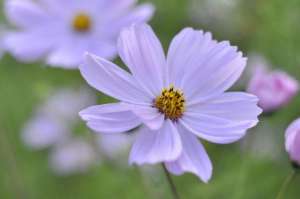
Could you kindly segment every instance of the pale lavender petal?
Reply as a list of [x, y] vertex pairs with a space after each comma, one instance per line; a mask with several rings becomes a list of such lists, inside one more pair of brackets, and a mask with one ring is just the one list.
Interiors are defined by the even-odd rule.
[[108, 22], [111, 24], [112, 24], [108, 30], [111, 34], [120, 32], [122, 28], [129, 26], [133, 23], [137, 24], [149, 21], [152, 17], [155, 9], [153, 5], [151, 4], [144, 4], [135, 8], [129, 12], [125, 14], [123, 13], [118, 16], [115, 20], [111, 21]]
[[52, 66], [61, 67], [69, 69], [73, 69], [78, 67], [82, 62], [84, 57], [84, 54], [90, 45], [86, 39], [81, 39], [74, 37], [73, 38], [71, 34], [70, 36], [64, 38], [59, 45], [55, 46], [57, 47], [53, 49], [52, 50], [47, 57], [47, 64], [51, 65]]
[[180, 121], [187, 129], [202, 138], [212, 142], [225, 144], [226, 143], [230, 143], [238, 140], [243, 137], [248, 129], [256, 125], [258, 121], [258, 116], [261, 112], [261, 109], [257, 107], [258, 98], [250, 94], [230, 92], [222, 95], [209, 101], [188, 107], [183, 117]]
[[164, 54], [163, 49], [158, 39], [153, 31], [150, 26], [144, 24], [142, 25], [133, 25], [130, 27], [123, 30], [120, 35], [118, 43], [118, 48], [120, 56], [127, 66], [128, 66], [134, 77], [141, 85], [143, 85], [144, 89], [151, 93], [153, 97], [157, 96], [161, 91], [164, 85], [164, 78], [165, 74], [164, 69], [166, 69], [166, 63]]
[[177, 87], [182, 87], [182, 78], [185, 73], [188, 69], [193, 68], [196, 62], [200, 62], [212, 49], [216, 43], [216, 41], [212, 40], [212, 37], [210, 33], [203, 33], [203, 31], [196, 31], [191, 28], [185, 28], [173, 38], [169, 48], [167, 57], [169, 77], [169, 83], [173, 84]]
[[125, 106], [119, 103], [115, 103], [113, 104], [109, 104], [94, 106], [88, 108], [84, 110], [79, 113], [82, 119], [86, 121], [88, 127], [97, 132], [104, 133], [120, 133], [128, 131], [133, 129], [140, 125], [141, 123], [140, 119], [134, 114]]
[[138, 133], [138, 136], [131, 150], [130, 157], [130, 164], [134, 163], [139, 165], [146, 164], [153, 164], [168, 161], [172, 161], [178, 158], [182, 151], [182, 145], [179, 134], [176, 127], [174, 125], [170, 120], [166, 120], [166, 121], [161, 129], [154, 131], [151, 130], [146, 127], [142, 128]]
[[186, 99], [197, 102], [201, 102], [209, 97], [216, 96], [222, 93], [233, 85], [233, 84], [240, 76], [246, 65], [246, 58], [243, 58], [241, 52], [237, 52], [237, 48], [230, 46], [229, 42], [222, 42], [218, 43], [212, 39], [210, 33], [204, 33], [201, 31], [196, 31], [192, 29], [185, 29], [174, 39], [171, 45], [168, 56], [168, 64], [170, 79], [170, 83], [176, 83], [176, 85], [184, 90]]
[[46, 31], [49, 31], [45, 29], [40, 29], [33, 31], [29, 32], [11, 33], [5, 35], [4, 40], [4, 44], [8, 52], [10, 52], [13, 56], [22, 61], [26, 62], [31, 61], [35, 61], [44, 57], [50, 50], [54, 44], [55, 42], [53, 38], [54, 37], [47, 37], [50, 36]]
[[91, 86], [104, 93], [122, 101], [137, 104], [145, 104], [149, 105], [152, 101], [152, 98], [144, 92], [139, 88], [137, 83], [133, 77], [128, 73], [121, 69], [121, 68], [110, 62], [91, 54], [86, 54], [84, 62], [79, 68], [82, 75], [85, 79]]
[[107, 40], [108, 41], [103, 40], [95, 42], [95, 40], [92, 40], [90, 46], [88, 50], [89, 53], [94, 54], [98, 56], [106, 59], [111, 60], [116, 57], [117, 53], [117, 50], [115, 42]]
[[119, 17], [123, 15], [125, 11], [126, 12], [127, 12], [132, 8], [133, 8], [137, 0], [109, 0], [111, 1], [107, 1], [103, 2], [103, 12], [102, 14], [106, 17], [104, 18], [110, 19], [114, 19]]
[[165, 164], [168, 170], [172, 173], [176, 175], [180, 175], [184, 173], [185, 172], [189, 172], [193, 173], [199, 177], [199, 178], [205, 182], [209, 182], [207, 181], [211, 178], [212, 172], [212, 164], [203, 146], [200, 142], [201, 141], [197, 140], [196, 136], [191, 133], [187, 131], [183, 127], [179, 127], [179, 132], [181, 137], [183, 148], [182, 153], [177, 160], [170, 162], [166, 162]]
[[8, 0], [10, 1], [6, 1], [5, 8], [6, 17], [7, 17], [9, 21], [18, 27], [26, 28], [33, 27], [39, 25], [44, 25], [50, 22], [50, 18], [42, 8], [42, 7], [38, 6], [38, 4], [30, 0]]
[[128, 104], [123, 104], [125, 105], [135, 114], [141, 119], [143, 123], [147, 125], [150, 129], [155, 130], [160, 129], [163, 124], [165, 119], [164, 115], [160, 113], [157, 109], [149, 106], [144, 106]]

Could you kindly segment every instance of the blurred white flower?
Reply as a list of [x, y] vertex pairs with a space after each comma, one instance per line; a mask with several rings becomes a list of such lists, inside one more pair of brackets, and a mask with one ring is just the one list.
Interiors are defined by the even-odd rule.
[[94, 164], [97, 159], [97, 156], [95, 151], [89, 142], [83, 139], [76, 138], [78, 139], [71, 139], [64, 143], [55, 146], [50, 155], [50, 167], [56, 174], [61, 175], [68, 175], [76, 173], [82, 173], [88, 170]]

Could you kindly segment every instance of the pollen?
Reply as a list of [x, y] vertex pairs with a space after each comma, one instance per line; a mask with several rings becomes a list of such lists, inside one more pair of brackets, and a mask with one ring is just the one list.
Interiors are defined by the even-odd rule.
[[164, 117], [173, 121], [177, 121], [183, 114], [185, 110], [185, 101], [184, 96], [182, 91], [178, 89], [175, 89], [173, 85], [172, 85], [168, 88], [163, 89], [161, 95], [157, 97], [154, 101], [154, 105], [159, 111], [160, 112], [166, 116]]
[[76, 15], [73, 20], [73, 26], [74, 30], [76, 30], [78, 32], [85, 32], [89, 31], [91, 27], [91, 22], [92, 24], [90, 16], [88, 16], [88, 15], [84, 13], [80, 13]]

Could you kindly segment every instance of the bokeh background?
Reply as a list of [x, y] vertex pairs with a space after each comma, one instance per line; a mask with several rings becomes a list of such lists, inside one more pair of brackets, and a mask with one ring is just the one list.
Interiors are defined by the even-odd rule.
[[[153, 165], [154, 172], [134, 167], [123, 167], [117, 166], [110, 162], [104, 161], [83, 174], [62, 177], [53, 174], [49, 168], [47, 151], [34, 151], [27, 148], [22, 141], [20, 134], [25, 122], [30, 118], [36, 107], [48, 97], [52, 91], [64, 87], [79, 88], [86, 84], [77, 70], [73, 71], [48, 67], [42, 63], [27, 64], [19, 63], [7, 54], [0, 60], [0, 198], [51, 199], [84, 199], [117, 198], [132, 199], [171, 198], [170, 190], [159, 165]], [[184, 27], [188, 26], [212, 32], [215, 38], [219, 40], [230, 40], [232, 44], [236, 45], [246, 54], [257, 53], [265, 57], [275, 69], [280, 68], [300, 80], [300, 4], [299, 0], [175, 0], [146, 0], [156, 5], [156, 13], [150, 23], [163, 43], [166, 50], [173, 36]], [[296, 96], [290, 104], [268, 117], [262, 117], [258, 126], [250, 131], [248, 135], [238, 143], [227, 145], [217, 145], [205, 143], [208, 152], [213, 162], [214, 168], [213, 178], [208, 184], [204, 184], [191, 174], [186, 174], [182, 176], [172, 176], [182, 198], [191, 199], [195, 198], [216, 199], [271, 199], [275, 197], [285, 178], [291, 171], [290, 163], [284, 149], [284, 131], [288, 124], [300, 115], [300, 96]], [[285, 194], [284, 199], [295, 199], [300, 197], [300, 175], [295, 178]], [[97, 92], [98, 103], [108, 102], [110, 99]], [[5, 20], [2, 12], [1, 19], [4, 25]]]

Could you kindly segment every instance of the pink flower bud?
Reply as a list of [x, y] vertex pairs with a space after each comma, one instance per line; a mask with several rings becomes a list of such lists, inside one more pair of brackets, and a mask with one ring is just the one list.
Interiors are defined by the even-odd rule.
[[300, 118], [296, 120], [287, 128], [285, 135], [285, 146], [286, 150], [289, 154], [291, 161], [296, 165], [300, 165]]
[[273, 111], [287, 104], [296, 94], [299, 88], [298, 82], [283, 71], [276, 71], [268, 72], [262, 68], [258, 68], [254, 73], [253, 77], [252, 77], [248, 86], [247, 91], [255, 95], [259, 98], [259, 106], [266, 112]]

